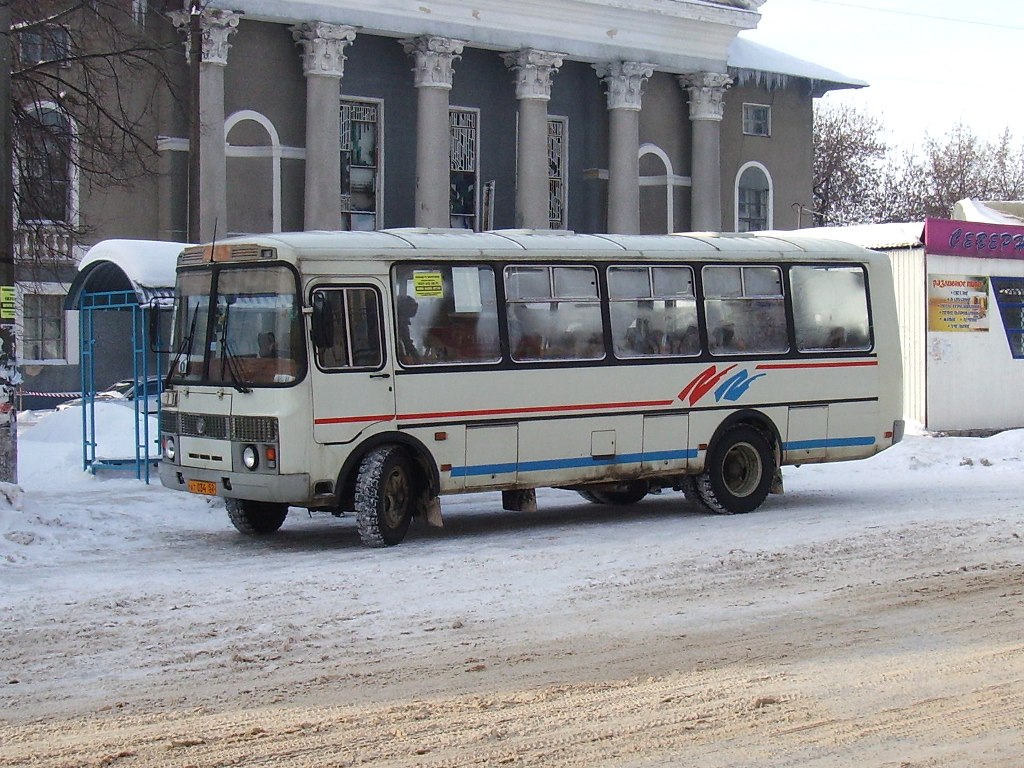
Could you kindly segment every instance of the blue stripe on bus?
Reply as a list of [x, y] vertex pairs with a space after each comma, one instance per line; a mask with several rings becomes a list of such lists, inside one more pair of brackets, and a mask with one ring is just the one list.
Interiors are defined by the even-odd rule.
[[858, 437], [821, 439], [790, 441], [783, 444], [783, 450], [803, 450], [827, 448], [871, 446], [877, 442], [874, 436], [860, 436]]
[[678, 460], [695, 458], [698, 453], [696, 449], [679, 450], [626, 454], [607, 458], [579, 457], [521, 462], [453, 467], [451, 471], [451, 477], [462, 477], [519, 472], [527, 472], [628, 464], [655, 461]]

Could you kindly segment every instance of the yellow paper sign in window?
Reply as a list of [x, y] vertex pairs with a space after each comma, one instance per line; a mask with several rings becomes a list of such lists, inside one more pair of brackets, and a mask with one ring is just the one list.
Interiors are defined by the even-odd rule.
[[0, 286], [0, 320], [13, 320], [15, 317], [15, 286]]
[[416, 298], [443, 298], [443, 283], [441, 271], [416, 271], [413, 276], [414, 294]]

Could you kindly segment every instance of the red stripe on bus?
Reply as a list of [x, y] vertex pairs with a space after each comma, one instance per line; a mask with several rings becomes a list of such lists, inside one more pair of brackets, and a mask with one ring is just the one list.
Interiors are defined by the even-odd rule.
[[393, 414], [385, 414], [381, 415], [377, 415], [327, 418], [314, 419], [314, 424], [319, 425], [325, 425], [351, 423], [385, 421], [392, 421], [397, 417]]
[[408, 414], [401, 414], [399, 419], [429, 419], [474, 416], [494, 416], [518, 414], [547, 413], [561, 411], [585, 411], [611, 409], [645, 407], [663, 407], [672, 405], [674, 401], [668, 400], [661, 401], [647, 401], [569, 405], [515, 408], [486, 409], [467, 411], [443, 412]]
[[793, 369], [816, 368], [866, 367], [879, 365], [877, 360], [869, 361], [849, 361], [843, 362], [807, 363], [789, 363], [767, 364], [759, 364], [755, 367], [760, 370], [767, 369]]

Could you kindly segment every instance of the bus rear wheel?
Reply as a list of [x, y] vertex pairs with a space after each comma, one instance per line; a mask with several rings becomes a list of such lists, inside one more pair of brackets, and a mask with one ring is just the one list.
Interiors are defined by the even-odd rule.
[[355, 488], [355, 513], [360, 538], [365, 545], [378, 548], [397, 545], [404, 539], [411, 521], [414, 498], [414, 480], [411, 465], [405, 453], [396, 446], [384, 446], [375, 449], [366, 455], [360, 465]]
[[650, 485], [645, 481], [635, 481], [620, 484], [612, 488], [592, 489], [581, 489], [577, 491], [582, 497], [591, 503], [622, 506], [634, 504], [646, 497], [650, 490]]
[[280, 528], [287, 516], [288, 506], [284, 504], [231, 498], [226, 498], [225, 503], [230, 521], [239, 532], [249, 535], [266, 535], [274, 533]]
[[759, 429], [745, 425], [738, 425], [729, 429], [718, 439], [709, 452], [705, 471], [697, 479], [697, 490], [704, 504], [713, 511], [723, 514], [747, 513], [759, 507], [767, 497], [775, 474], [775, 464], [773, 451], [768, 439]]

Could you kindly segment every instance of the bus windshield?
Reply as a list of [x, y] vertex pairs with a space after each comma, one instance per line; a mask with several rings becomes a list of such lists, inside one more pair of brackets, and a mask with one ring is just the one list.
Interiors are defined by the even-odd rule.
[[242, 392], [257, 387], [289, 385], [299, 380], [306, 367], [300, 320], [301, 316], [294, 274], [286, 266], [233, 266], [181, 271], [177, 279], [173, 336], [174, 359], [170, 376], [172, 382], [182, 384], [228, 385]]

